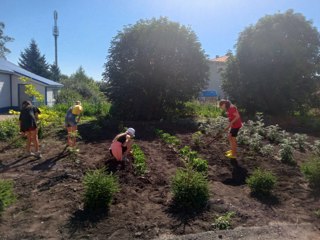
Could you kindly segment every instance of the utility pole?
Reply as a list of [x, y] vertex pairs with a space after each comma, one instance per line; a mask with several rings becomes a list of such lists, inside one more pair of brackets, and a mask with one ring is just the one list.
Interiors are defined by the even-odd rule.
[[57, 11], [54, 11], [54, 21], [53, 34], [55, 41], [55, 64], [58, 68], [58, 63], [57, 48], [57, 39], [59, 35], [59, 30], [57, 24], [58, 15]]

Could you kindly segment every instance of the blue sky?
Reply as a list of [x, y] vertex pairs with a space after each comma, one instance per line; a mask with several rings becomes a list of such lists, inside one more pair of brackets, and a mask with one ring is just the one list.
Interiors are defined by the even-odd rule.
[[60, 33], [58, 40], [58, 63], [62, 73], [69, 75], [73, 73], [82, 65], [88, 75], [96, 80], [102, 80], [101, 74], [104, 70], [103, 66], [106, 61], [111, 40], [125, 25], [133, 24], [140, 19], [148, 19], [154, 17], [166, 16], [171, 20], [191, 27], [196, 33], [203, 48], [210, 58], [220, 55], [224, 55], [228, 50], [232, 50], [239, 34], [245, 27], [256, 23], [258, 19], [266, 15], [285, 11], [290, 8], [303, 14], [308, 20], [312, 20], [315, 26], [320, 30], [320, 0], [315, 0], [44, 0], [0, 0], [0, 21], [6, 23], [5, 34], [15, 38], [14, 42], [6, 44], [11, 51], [7, 58], [10, 62], [17, 63], [21, 52], [29, 45], [32, 38], [36, 41], [41, 52], [50, 64], [54, 62], [54, 39], [52, 35], [53, 19], [53, 11], [58, 10], [58, 25]]

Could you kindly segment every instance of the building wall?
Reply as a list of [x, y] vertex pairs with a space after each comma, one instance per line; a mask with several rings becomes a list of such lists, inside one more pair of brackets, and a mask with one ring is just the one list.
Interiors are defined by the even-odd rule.
[[[19, 95], [18, 85], [21, 84], [27, 84], [19, 79], [19, 76], [13, 75], [12, 78], [12, 106], [15, 107], [19, 107], [19, 100], [18, 93]], [[40, 84], [39, 83], [32, 80], [29, 82], [35, 86], [37, 91], [39, 91], [44, 97], [45, 95], [45, 86]]]
[[54, 105], [56, 100], [54, 95], [54, 91], [56, 91], [56, 89], [51, 88], [47, 88], [47, 105], [51, 107]]
[[209, 61], [209, 83], [207, 87], [207, 90], [214, 90], [216, 91], [219, 98], [223, 98], [225, 95], [221, 87], [222, 83], [221, 70], [223, 70], [225, 67], [225, 63]]
[[0, 108], [6, 108], [11, 106], [10, 86], [10, 75], [8, 74], [0, 73]]

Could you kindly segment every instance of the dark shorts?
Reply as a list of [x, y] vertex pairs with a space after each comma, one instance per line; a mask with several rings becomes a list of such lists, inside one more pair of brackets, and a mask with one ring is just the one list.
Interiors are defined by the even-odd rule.
[[37, 129], [37, 127], [32, 127], [28, 128], [20, 131], [22, 132], [26, 132], [33, 131]]
[[65, 126], [68, 127], [72, 127], [77, 126], [77, 122], [75, 121], [67, 121], [66, 123], [65, 121]]
[[238, 133], [240, 129], [240, 128], [231, 128], [230, 133], [232, 137], [237, 137]]

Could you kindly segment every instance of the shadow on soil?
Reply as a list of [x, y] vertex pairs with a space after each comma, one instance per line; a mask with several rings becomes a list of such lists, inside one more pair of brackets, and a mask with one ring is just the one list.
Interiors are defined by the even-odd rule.
[[64, 149], [64, 150], [57, 155], [44, 161], [44, 162], [38, 164], [32, 167], [31, 170], [42, 171], [46, 171], [51, 169], [56, 163], [58, 161], [61, 159], [62, 159], [69, 155], [68, 151], [67, 153], [66, 150], [67, 148]]
[[80, 210], [75, 211], [72, 216], [71, 216], [67, 225], [69, 232], [71, 238], [73, 234], [74, 234], [80, 230], [83, 230], [84, 228], [93, 227], [99, 222], [107, 217], [109, 212], [108, 210], [104, 210], [100, 209], [95, 210], [83, 209], [85, 210], [78, 209]]
[[246, 184], [246, 179], [248, 176], [248, 170], [244, 168], [238, 164], [237, 160], [233, 159], [231, 160], [232, 172], [232, 178], [225, 179], [222, 183], [226, 185], [237, 186], [243, 185]]

